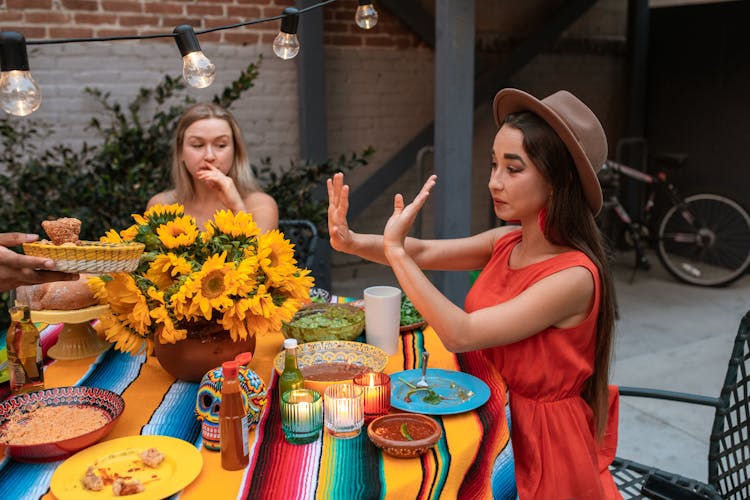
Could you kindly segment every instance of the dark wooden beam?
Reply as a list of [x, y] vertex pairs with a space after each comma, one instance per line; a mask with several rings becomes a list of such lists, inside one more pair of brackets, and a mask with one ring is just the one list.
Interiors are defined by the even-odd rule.
[[[324, 162], [328, 159], [326, 125], [325, 72], [325, 64], [323, 26], [323, 9], [314, 9], [301, 16], [298, 32], [301, 48], [296, 60], [298, 71], [299, 131], [299, 153], [301, 159], [317, 163]], [[301, 9], [318, 2], [315, 0], [296, 0], [296, 6]]]
[[[476, 78], [474, 89], [474, 109], [493, 98], [496, 92], [505, 85], [511, 76], [552, 43], [575, 21], [581, 17], [589, 8], [595, 4], [597, 0], [576, 0], [566, 2], [544, 25], [540, 31], [513, 49], [509, 53], [499, 64], [491, 65], [488, 71]], [[433, 145], [434, 122], [421, 131], [369, 178], [364, 181], [351, 195], [350, 216], [355, 219], [378, 196], [408, 169], [414, 164], [417, 152], [423, 147]]]
[[435, 18], [431, 13], [421, 7], [419, 3], [413, 0], [378, 0], [377, 4], [381, 5], [386, 8], [403, 22], [426, 43], [431, 47], [435, 47]]

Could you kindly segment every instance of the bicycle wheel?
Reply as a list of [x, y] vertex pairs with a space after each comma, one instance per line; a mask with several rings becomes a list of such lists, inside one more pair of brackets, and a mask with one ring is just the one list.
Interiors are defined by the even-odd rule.
[[750, 216], [741, 206], [732, 200], [723, 196], [711, 194], [696, 194], [686, 198], [683, 203], [670, 208], [661, 221], [658, 233], [657, 251], [660, 259], [667, 270], [678, 279], [691, 284], [703, 286], [719, 286], [728, 284], [741, 277], [750, 265]]

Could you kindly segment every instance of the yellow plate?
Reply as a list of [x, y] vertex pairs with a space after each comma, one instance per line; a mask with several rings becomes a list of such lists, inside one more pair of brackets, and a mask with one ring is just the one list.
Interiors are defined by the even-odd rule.
[[35, 310], [31, 311], [31, 318], [34, 322], [57, 323], [68, 323], [72, 324], [83, 323], [100, 317], [110, 310], [108, 304], [90, 306], [82, 309], [72, 310]]
[[[84, 489], [82, 480], [88, 467], [106, 468], [110, 475], [117, 473], [141, 480], [145, 487], [145, 492], [127, 496], [128, 499], [138, 500], [166, 498], [183, 489], [195, 479], [202, 469], [203, 459], [197, 448], [189, 442], [172, 437], [139, 435], [111, 440], [97, 444], [79, 452], [64, 461], [56, 470], [51, 478], [50, 489], [58, 500], [95, 499], [114, 498], [110, 484], [97, 492]], [[138, 456], [140, 452], [152, 447], [158, 449], [166, 458], [157, 468], [150, 468], [141, 464]]]

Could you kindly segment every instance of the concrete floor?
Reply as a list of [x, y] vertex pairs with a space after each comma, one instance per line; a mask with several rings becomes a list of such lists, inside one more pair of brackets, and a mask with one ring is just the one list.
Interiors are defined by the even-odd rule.
[[[632, 281], [632, 253], [620, 253], [613, 269], [619, 304], [612, 375], [612, 384], [647, 387], [718, 396], [740, 319], [750, 307], [750, 275], [726, 288], [703, 288], [679, 283], [664, 271], [655, 255], [651, 256], [652, 268], [649, 272], [639, 270]], [[634, 398], [624, 399], [621, 403], [618, 455], [703, 481], [707, 480], [708, 439], [713, 419], [712, 408]], [[358, 269], [356, 276], [342, 279], [334, 273], [333, 289], [341, 295], [360, 296], [364, 287], [376, 284], [397, 284], [390, 270], [383, 266], [371, 265]]]
[[[679, 283], [664, 271], [656, 257], [652, 256], [652, 270], [648, 272], [639, 271], [633, 282], [629, 281], [631, 270], [628, 260], [620, 260], [614, 268], [621, 317], [617, 322], [613, 383], [620, 385], [651, 387], [699, 394], [715, 397], [719, 395], [740, 319], [750, 308], [750, 275], [725, 288], [704, 288]], [[707, 481], [708, 441], [714, 414], [713, 408], [637, 398], [622, 398], [621, 409], [618, 455], [649, 464], [696, 479]]]

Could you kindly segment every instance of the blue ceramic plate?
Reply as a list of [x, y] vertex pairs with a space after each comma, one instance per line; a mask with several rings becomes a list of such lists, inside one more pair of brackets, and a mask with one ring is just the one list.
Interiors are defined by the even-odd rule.
[[478, 408], [488, 400], [490, 395], [490, 389], [483, 381], [476, 377], [462, 372], [449, 370], [427, 368], [426, 373], [426, 379], [434, 393], [441, 398], [436, 402], [425, 402], [424, 398], [434, 394], [424, 390], [415, 391], [416, 382], [421, 378], [421, 369], [409, 370], [391, 374], [391, 406], [395, 408], [409, 412], [436, 415], [458, 414]]

